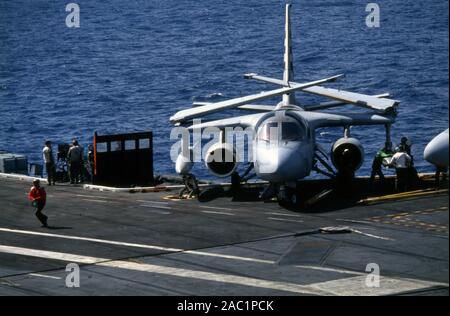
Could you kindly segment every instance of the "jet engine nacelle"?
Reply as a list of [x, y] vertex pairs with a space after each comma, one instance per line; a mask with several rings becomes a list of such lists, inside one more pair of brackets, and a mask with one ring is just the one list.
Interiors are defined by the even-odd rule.
[[214, 175], [218, 177], [226, 177], [232, 174], [236, 169], [238, 162], [237, 156], [236, 152], [231, 144], [223, 143], [216, 143], [209, 148], [206, 155], [205, 160], [205, 164], [209, 171]]
[[364, 150], [359, 140], [355, 138], [345, 137], [338, 140], [333, 144], [331, 156], [333, 164], [339, 172], [354, 172], [360, 168], [364, 160]]

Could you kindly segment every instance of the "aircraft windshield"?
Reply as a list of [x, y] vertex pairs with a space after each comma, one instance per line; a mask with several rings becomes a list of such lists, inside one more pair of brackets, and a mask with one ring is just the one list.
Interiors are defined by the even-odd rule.
[[268, 122], [261, 128], [258, 134], [258, 138], [265, 141], [276, 140], [278, 139], [278, 123], [276, 122]]
[[282, 140], [289, 141], [295, 141], [300, 140], [305, 136], [305, 132], [303, 128], [299, 124], [292, 122], [284, 122], [280, 125], [282, 126], [282, 130], [281, 137], [282, 135]]
[[258, 139], [266, 141], [275, 140], [279, 140], [280, 130], [279, 126], [281, 126], [281, 140], [288, 141], [297, 141], [305, 138], [306, 134], [305, 128], [299, 124], [295, 122], [283, 121], [285, 122], [268, 122], [263, 125], [260, 129], [258, 135]]

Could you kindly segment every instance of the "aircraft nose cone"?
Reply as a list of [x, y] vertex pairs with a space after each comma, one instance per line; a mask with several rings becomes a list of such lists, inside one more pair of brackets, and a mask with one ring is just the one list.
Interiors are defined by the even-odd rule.
[[280, 181], [287, 181], [299, 179], [305, 176], [305, 168], [307, 164], [305, 157], [303, 157], [302, 153], [288, 148], [279, 148], [271, 151], [270, 155], [265, 155], [262, 157], [258, 158], [258, 171], [260, 177], [266, 180], [275, 182]]
[[447, 130], [438, 135], [425, 147], [424, 154], [424, 159], [438, 167], [449, 167], [449, 128]]

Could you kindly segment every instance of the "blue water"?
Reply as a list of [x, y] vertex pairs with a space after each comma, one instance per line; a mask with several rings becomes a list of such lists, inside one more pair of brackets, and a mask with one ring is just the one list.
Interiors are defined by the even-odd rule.
[[[81, 7], [81, 28], [75, 29], [66, 27], [65, 0], [4, 1], [0, 2], [0, 148], [28, 155], [31, 161], [40, 161], [40, 150], [45, 139], [52, 139], [55, 143], [68, 142], [75, 136], [84, 144], [90, 143], [94, 131], [104, 134], [148, 130], [154, 130], [155, 168], [158, 173], [173, 173], [173, 164], [169, 159], [170, 138], [169, 117], [178, 110], [189, 107], [193, 100], [220, 100], [271, 89], [270, 85], [245, 81], [241, 75], [250, 71], [277, 77], [282, 77], [284, 0], [205, 0], [199, 1], [177, 0], [101, 1], [73, 0]], [[364, 93], [376, 94], [388, 91], [402, 102], [397, 122], [393, 129], [394, 141], [407, 134], [413, 141], [413, 151], [419, 171], [433, 170], [422, 158], [423, 147], [432, 137], [448, 127], [448, 1], [400, 1], [388, 0], [378, 1], [381, 11], [381, 28], [369, 29], [365, 24], [365, 1], [293, 1], [292, 21], [295, 70], [297, 81], [314, 80], [340, 73], [348, 75], [343, 81], [332, 86]], [[383, 143], [384, 131], [382, 127], [354, 128], [352, 133], [364, 142], [367, 158], [361, 172], [366, 174], [370, 169], [371, 157]], [[342, 134], [341, 130], [329, 130], [317, 138], [325, 147]], [[297, 94], [297, 98], [305, 104], [318, 100], [307, 95]], [[205, 168], [196, 168], [199, 176], [207, 176]]]

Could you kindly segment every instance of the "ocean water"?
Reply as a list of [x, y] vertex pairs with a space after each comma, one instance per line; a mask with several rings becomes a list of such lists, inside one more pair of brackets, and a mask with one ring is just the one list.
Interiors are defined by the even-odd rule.
[[[282, 77], [283, 55], [284, 1], [268, 0], [156, 0], [102, 1], [70, 0], [80, 5], [80, 28], [67, 28], [65, 5], [71, 1], [39, 0], [0, 1], [0, 149], [26, 154], [32, 162], [40, 162], [42, 144], [45, 139], [52, 139], [55, 143], [68, 142], [75, 136], [84, 144], [90, 143], [95, 130], [102, 134], [152, 130], [154, 134], [154, 164], [157, 173], [174, 173], [174, 166], [168, 154], [171, 146], [169, 117], [181, 109], [188, 108], [193, 100], [216, 101], [272, 89], [274, 86], [243, 80], [242, 73], [253, 72], [278, 77]], [[330, 86], [370, 94], [391, 92], [401, 103], [398, 119], [392, 130], [394, 141], [405, 135], [411, 138], [417, 167], [421, 172], [434, 170], [423, 160], [422, 153], [427, 142], [448, 126], [448, 1], [379, 0], [381, 23], [379, 28], [368, 28], [365, 23], [367, 1], [293, 0], [292, 19], [295, 74], [297, 81], [309, 81], [345, 72], [347, 78]], [[370, 172], [372, 157], [384, 141], [384, 129], [380, 127], [358, 127], [351, 131], [365, 145], [366, 159], [360, 173]], [[326, 148], [343, 133], [338, 129], [322, 130], [317, 139]], [[297, 92], [297, 99], [305, 105], [320, 100]], [[195, 167], [199, 177], [208, 177], [205, 168]]]

